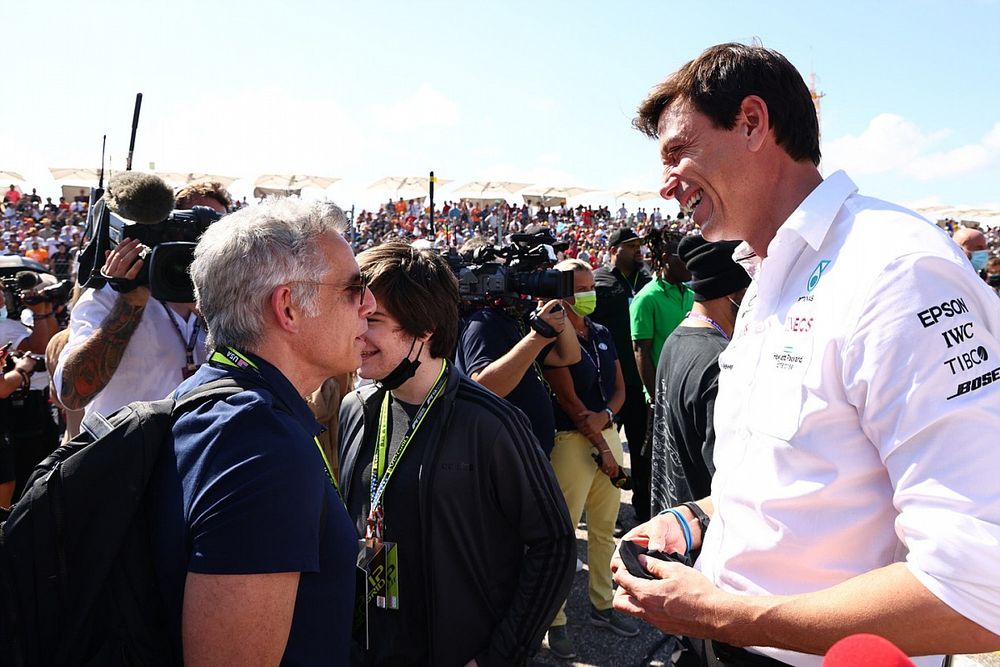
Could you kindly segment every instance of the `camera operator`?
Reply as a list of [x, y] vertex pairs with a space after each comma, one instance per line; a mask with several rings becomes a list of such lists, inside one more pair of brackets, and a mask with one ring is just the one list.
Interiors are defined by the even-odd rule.
[[[152, 299], [149, 285], [134, 285], [120, 293], [108, 285], [86, 289], [72, 311], [69, 340], [60, 356], [54, 378], [61, 402], [69, 410], [85, 408], [87, 414], [96, 411], [103, 415], [109, 415], [129, 402], [162, 398], [206, 361], [205, 328], [192, 302], [179, 303]], [[132, 210], [156, 208], [164, 197], [169, 197], [168, 209], [173, 207], [173, 192], [156, 177], [129, 172], [108, 183], [109, 209], [116, 203]], [[125, 238], [108, 252], [100, 273], [106, 279], [133, 281], [138, 277], [149, 249], [136, 239]], [[191, 205], [191, 191], [199, 195], [197, 204], [209, 207], [220, 215], [226, 214], [229, 198], [218, 184], [200, 184], [178, 192], [178, 206]], [[150, 215], [150, 222], [162, 220], [167, 216]]]
[[[33, 323], [30, 328], [19, 321], [20, 312], [11, 313], [15, 319], [8, 319], [8, 300], [4, 290], [0, 288], [0, 344], [3, 350], [0, 354], [0, 367], [3, 371], [0, 387], [0, 507], [9, 507], [17, 488], [23, 484], [34, 465], [56, 447], [58, 433], [49, 408], [47, 387], [48, 377], [44, 363], [29, 354], [44, 354], [47, 343], [56, 330], [52, 302], [46, 299], [28, 299], [25, 305], [32, 311]], [[36, 295], [38, 290], [34, 287], [20, 293], [22, 298]]]
[[[507, 308], [489, 306], [479, 309], [465, 319], [456, 354], [456, 367], [477, 382], [524, 412], [546, 456], [551, 453], [554, 443], [555, 423], [549, 390], [542, 376], [539, 364], [555, 367], [569, 366], [581, 360], [581, 350], [572, 327], [567, 326], [566, 315], [560, 300], [552, 299], [542, 304], [528, 322]], [[552, 246], [556, 242], [550, 235], [540, 234], [541, 242]]]

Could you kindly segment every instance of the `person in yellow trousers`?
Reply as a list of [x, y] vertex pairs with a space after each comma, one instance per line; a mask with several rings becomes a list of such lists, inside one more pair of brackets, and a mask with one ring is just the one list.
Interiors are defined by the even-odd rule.
[[[624, 457], [615, 419], [625, 400], [625, 386], [612, 335], [607, 328], [590, 320], [588, 316], [597, 306], [594, 279], [590, 265], [580, 260], [568, 259], [556, 265], [556, 269], [574, 271], [574, 296], [566, 300], [568, 321], [575, 329], [581, 348], [581, 361], [567, 367], [546, 367], [543, 374], [553, 390], [556, 433], [551, 462], [574, 524], [579, 521], [584, 510], [587, 514], [590, 617], [591, 624], [605, 628], [625, 637], [637, 636], [638, 628], [634, 621], [611, 610], [613, 594], [610, 564], [615, 547], [613, 533], [619, 510], [621, 491], [613, 480], [624, 480], [620, 466]], [[559, 658], [567, 659], [575, 656], [574, 646], [566, 628], [567, 620], [564, 603], [548, 632], [549, 649]]]

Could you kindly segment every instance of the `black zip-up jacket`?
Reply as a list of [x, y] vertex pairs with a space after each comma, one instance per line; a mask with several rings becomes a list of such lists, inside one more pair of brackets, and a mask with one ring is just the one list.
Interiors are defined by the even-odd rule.
[[[575, 535], [559, 485], [522, 412], [448, 365], [446, 389], [426, 418], [416, 438], [427, 438], [420, 470], [417, 499], [422, 536], [429, 664], [460, 667], [474, 657], [481, 666], [525, 664], [536, 649], [570, 588], [575, 566]], [[340, 413], [341, 489], [350, 494], [352, 476], [365, 468], [366, 461], [358, 456], [366, 441], [373, 442], [384, 392], [369, 385], [347, 395]]]

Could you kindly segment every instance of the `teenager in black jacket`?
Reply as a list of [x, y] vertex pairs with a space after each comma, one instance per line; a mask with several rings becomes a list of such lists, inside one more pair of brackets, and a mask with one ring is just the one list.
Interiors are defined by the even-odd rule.
[[379, 302], [365, 338], [361, 376], [381, 381], [347, 395], [341, 410], [340, 486], [360, 537], [367, 538], [369, 557], [380, 550], [396, 565], [380, 605], [378, 590], [366, 607], [368, 647], [360, 630], [356, 635], [363, 665], [514, 665], [527, 663], [569, 590], [574, 569], [575, 539], [564, 500], [549, 465], [522, 412], [458, 372], [446, 359], [454, 352], [458, 325], [458, 287], [446, 262], [438, 255], [397, 243], [380, 245], [358, 256], [361, 271]]

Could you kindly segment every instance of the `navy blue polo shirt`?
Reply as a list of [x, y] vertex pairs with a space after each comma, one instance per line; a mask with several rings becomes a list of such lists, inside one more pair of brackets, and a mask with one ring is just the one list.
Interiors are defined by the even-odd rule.
[[354, 600], [357, 537], [348, 514], [325, 471], [323, 459], [313, 437], [322, 430], [302, 398], [278, 369], [256, 356], [243, 353], [259, 370], [205, 365], [176, 389], [177, 397], [199, 385], [231, 375], [266, 387], [247, 390], [222, 401], [209, 402], [179, 418], [173, 429], [173, 447], [164, 447], [150, 485], [154, 559], [173, 634], [180, 647], [180, 623], [185, 579], [188, 572], [228, 575], [301, 572], [290, 633], [282, 665], [347, 665]]
[[[527, 333], [526, 329], [522, 331], [513, 318], [495, 308], [483, 308], [467, 317], [464, 321], [456, 353], [455, 363], [458, 369], [470, 377], [509, 352]], [[536, 367], [528, 369], [521, 380], [504, 399], [524, 412], [540, 445], [547, 457], [553, 448], [555, 427], [551, 405], [550, 392], [539, 376], [540, 363], [552, 348], [550, 343], [539, 354]]]
[[[578, 337], [581, 347], [581, 360], [569, 367], [573, 382], [574, 389], [578, 397], [588, 410], [596, 412], [604, 410], [614, 392], [616, 375], [615, 363], [617, 356], [614, 341], [609, 329], [588, 319], [586, 321], [589, 327], [589, 340]], [[555, 426], [557, 431], [576, 430], [575, 424], [553, 398], [553, 407], [555, 415]]]

